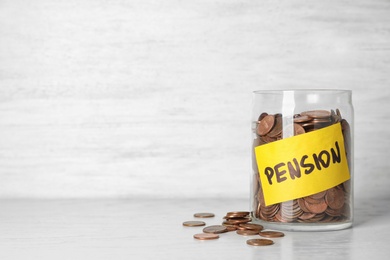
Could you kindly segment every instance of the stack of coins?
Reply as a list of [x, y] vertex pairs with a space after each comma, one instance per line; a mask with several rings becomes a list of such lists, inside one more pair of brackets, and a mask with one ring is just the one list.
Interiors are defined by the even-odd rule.
[[[193, 236], [195, 239], [202, 240], [207, 240], [218, 239], [220, 234], [225, 233], [231, 231], [236, 231], [237, 235], [248, 236], [260, 236], [268, 238], [276, 238], [283, 237], [285, 233], [274, 231], [264, 231], [262, 225], [251, 223], [250, 212], [246, 211], [234, 211], [226, 213], [223, 219], [222, 225], [213, 225], [207, 226], [202, 229], [203, 233], [198, 233]], [[246, 241], [248, 245], [257, 246], [265, 246], [274, 244], [274, 241], [267, 239], [250, 239]], [[183, 226], [191, 227], [202, 226], [206, 224], [202, 221], [183, 221]], [[193, 217], [212, 217], [215, 215], [212, 213], [196, 213]]]
[[[253, 214], [255, 218], [270, 222], [275, 222], [294, 223], [294, 222], [313, 223], [340, 222], [350, 218], [351, 207], [350, 206], [350, 200], [351, 184], [349, 180], [337, 186], [310, 196], [267, 206], [265, 204], [258, 169], [255, 162], [253, 165], [253, 192], [254, 210]], [[350, 165], [351, 160], [350, 156], [351, 140], [350, 128], [348, 122], [342, 118], [340, 111], [337, 109], [332, 111], [322, 110], [306, 111], [299, 114], [295, 114], [293, 118], [293, 124], [286, 126], [283, 132], [283, 120], [282, 114], [269, 114], [265, 112], [260, 115], [254, 127], [255, 138], [253, 141], [253, 148], [257, 146], [280, 140], [284, 138], [283, 133], [291, 132], [295, 136], [313, 131], [338, 123], [342, 124], [341, 125], [348, 164]], [[254, 158], [254, 148], [252, 155]]]

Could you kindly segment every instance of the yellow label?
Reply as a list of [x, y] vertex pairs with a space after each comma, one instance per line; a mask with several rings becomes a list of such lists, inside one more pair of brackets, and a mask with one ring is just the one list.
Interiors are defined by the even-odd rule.
[[335, 186], [349, 179], [350, 175], [344, 145], [344, 141], [340, 123], [317, 130], [255, 147], [255, 153], [266, 206], [286, 201], [311, 195], [325, 190]]

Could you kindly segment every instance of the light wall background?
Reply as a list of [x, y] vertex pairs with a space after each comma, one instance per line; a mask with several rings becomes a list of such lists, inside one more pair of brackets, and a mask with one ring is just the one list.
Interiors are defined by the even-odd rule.
[[390, 115], [390, 0], [273, 1], [231, 0], [138, 0], [0, 0], [0, 198], [87, 198], [108, 197], [113, 198], [144, 197], [158, 198], [177, 197], [248, 197], [251, 166], [250, 121], [252, 91], [259, 89], [310, 88], [340, 88], [352, 90], [355, 109], [355, 196], [360, 197], [388, 196], [389, 179]]

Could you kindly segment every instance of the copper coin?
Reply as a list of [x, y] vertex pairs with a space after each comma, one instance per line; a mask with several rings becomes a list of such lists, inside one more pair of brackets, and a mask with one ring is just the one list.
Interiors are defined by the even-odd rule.
[[205, 226], [206, 224], [205, 222], [201, 221], [185, 221], [184, 223], [183, 221], [183, 226], [191, 227], [200, 226]]
[[298, 135], [303, 134], [305, 133], [305, 129], [301, 126], [298, 124], [294, 123], [294, 125], [289, 125], [285, 127], [284, 132], [285, 133], [290, 133], [286, 136], [283, 136], [283, 138], [290, 137], [290, 136], [294, 136]]
[[308, 116], [305, 116], [299, 115], [295, 117], [294, 117], [293, 121], [296, 123], [301, 123], [310, 121], [312, 118]]
[[238, 228], [238, 226], [230, 225], [226, 225], [227, 231], [236, 231]]
[[310, 197], [317, 200], [324, 198], [325, 194], [326, 194], [326, 190], [324, 191], [313, 194], [308, 197]]
[[323, 203], [325, 201], [324, 198], [316, 199], [315, 199], [311, 196], [306, 197], [302, 198], [308, 203], [313, 204]]
[[258, 235], [259, 232], [254, 230], [237, 230], [236, 232], [237, 234], [247, 236]]
[[234, 224], [232, 225], [236, 224], [247, 223], [251, 221], [251, 219], [249, 218], [235, 218], [233, 219], [228, 219], [225, 221], [224, 222], [224, 223], [229, 224]]
[[259, 235], [263, 237], [271, 238], [284, 237], [284, 233], [276, 231], [263, 231], [259, 232]]
[[231, 212], [227, 212], [226, 215], [227, 216], [245, 217], [249, 215], [251, 213], [247, 211], [233, 211]]
[[212, 213], [196, 213], [195, 212], [194, 217], [201, 218], [210, 218], [216, 216]]
[[248, 216], [231, 215], [230, 215], [226, 215], [228, 216], [224, 216], [223, 219], [229, 220], [238, 219], [248, 219]]
[[203, 229], [203, 232], [206, 233], [211, 233], [215, 234], [224, 233], [228, 231], [226, 226], [220, 225], [211, 225], [213, 226], [208, 226]]
[[301, 113], [302, 116], [308, 116], [312, 118], [326, 118], [331, 116], [331, 112], [326, 110], [315, 110], [311, 111], [306, 111]]
[[332, 188], [328, 190], [326, 196], [325, 195], [325, 200], [328, 206], [333, 209], [341, 209], [343, 206], [345, 201], [344, 198], [344, 194], [343, 190], [334, 188]]
[[274, 244], [275, 243], [271, 240], [267, 239], [250, 239], [245, 242], [249, 245], [256, 246], [266, 246]]
[[240, 227], [242, 226], [237, 225], [237, 230], [248, 230], [244, 227]]
[[316, 213], [317, 214], [325, 212], [326, 209], [328, 205], [327, 204], [324, 200], [320, 203], [313, 204], [309, 203], [305, 200], [305, 205], [308, 210], [312, 213]]
[[269, 137], [274, 138], [280, 135], [281, 135], [283, 128], [283, 118], [280, 116], [276, 117], [275, 116], [275, 121], [274, 126], [270, 132], [268, 134]]
[[206, 233], [198, 233], [200, 234], [196, 234], [193, 236], [195, 239], [202, 240], [207, 240], [218, 239], [219, 237], [220, 236], [216, 234]]
[[263, 135], [263, 140], [267, 143], [273, 142], [277, 140], [277, 138], [276, 137], [272, 137], [268, 135], [264, 136]]
[[308, 210], [305, 204], [305, 200], [302, 198], [301, 198], [297, 200], [298, 202], [299, 207], [305, 212], [310, 212], [309, 209]]
[[270, 132], [274, 125], [275, 121], [275, 117], [272, 115], [268, 115], [264, 117], [260, 122], [257, 129], [257, 134], [259, 134], [261, 136], [265, 135]]
[[259, 116], [258, 121], [261, 121], [264, 117], [268, 115], [268, 113], [264, 112]]
[[301, 126], [300, 125], [295, 123], [294, 126], [294, 134], [297, 135], [303, 134], [305, 133], [305, 129]]
[[325, 212], [327, 215], [331, 216], [336, 217], [341, 215], [343, 209], [342, 208], [338, 209], [333, 209], [329, 207], [328, 207]]
[[252, 230], [259, 231], [263, 230], [263, 226], [258, 224], [250, 223], [242, 223], [244, 224], [239, 224], [239, 226], [244, 228], [248, 230]]
[[316, 216], [316, 214], [314, 213], [304, 212], [300, 217], [299, 215], [299, 219], [303, 220], [307, 220], [312, 218]]

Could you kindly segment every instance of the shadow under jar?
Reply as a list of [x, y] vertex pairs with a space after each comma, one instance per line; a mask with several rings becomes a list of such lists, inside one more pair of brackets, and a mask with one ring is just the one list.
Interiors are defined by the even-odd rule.
[[266, 223], [268, 227], [282, 230], [301, 231], [339, 230], [351, 227], [353, 219], [353, 120], [352, 92], [348, 90], [319, 89], [321, 90], [262, 90], [253, 92], [252, 131], [252, 167], [250, 201], [253, 222]]

